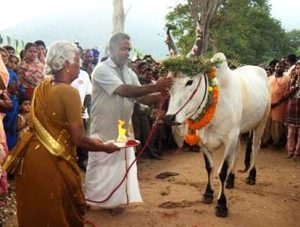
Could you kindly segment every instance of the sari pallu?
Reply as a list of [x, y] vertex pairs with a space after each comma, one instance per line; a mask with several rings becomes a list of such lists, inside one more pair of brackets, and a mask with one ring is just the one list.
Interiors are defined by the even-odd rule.
[[[79, 169], [76, 163], [76, 152], [74, 144], [72, 144], [70, 136], [67, 130], [67, 123], [61, 121], [52, 108], [55, 101], [51, 97], [51, 85], [49, 80], [46, 80], [37, 87], [32, 101], [31, 114], [30, 131], [25, 133], [24, 137], [9, 156], [7, 160], [12, 160], [11, 163], [19, 159], [17, 168], [16, 183], [17, 207], [19, 226], [84, 226], [85, 201], [81, 186], [81, 182]], [[7, 163], [6, 168], [10, 168]]]

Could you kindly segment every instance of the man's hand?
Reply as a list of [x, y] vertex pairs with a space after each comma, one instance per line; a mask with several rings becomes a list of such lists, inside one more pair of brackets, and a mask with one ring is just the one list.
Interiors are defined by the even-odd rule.
[[173, 82], [173, 78], [171, 77], [163, 77], [159, 79], [155, 85], [157, 88], [157, 92], [168, 93], [168, 92], [172, 86]]
[[165, 117], [165, 111], [161, 109], [158, 109], [156, 115], [156, 122], [158, 122], [162, 121]]

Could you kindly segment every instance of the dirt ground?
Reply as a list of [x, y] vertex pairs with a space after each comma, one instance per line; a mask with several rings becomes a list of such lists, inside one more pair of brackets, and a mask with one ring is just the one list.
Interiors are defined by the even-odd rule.
[[[215, 216], [215, 212], [216, 198], [218, 194], [219, 186], [217, 175], [217, 169], [223, 155], [222, 149], [215, 153], [215, 161], [214, 181], [215, 199], [213, 204], [208, 205], [200, 202], [206, 186], [207, 178], [202, 154], [193, 152], [183, 152], [179, 150], [165, 153], [162, 160], [154, 160], [144, 159], [138, 163], [139, 172], [140, 188], [144, 203], [131, 205], [127, 207], [123, 213], [117, 216], [112, 216], [107, 210], [92, 208], [88, 211], [87, 219], [99, 227], [114, 226], [165, 226], [180, 227], [188, 226], [192, 227], [213, 226], [253, 226], [257, 227], [262, 226], [284, 227], [289, 226], [300, 226], [300, 163], [285, 159], [286, 154], [283, 149], [278, 151], [271, 147], [267, 149], [262, 149], [257, 158], [257, 181], [256, 185], [250, 186], [245, 183], [246, 174], [237, 172], [236, 177], [235, 188], [226, 191], [229, 213], [228, 218], [219, 218]], [[163, 179], [159, 179], [155, 178], [158, 174], [166, 171], [177, 172], [179, 175]], [[10, 216], [9, 221], [3, 226], [16, 226], [15, 216]], [[244, 152], [241, 152], [238, 169], [243, 169], [243, 156]]]

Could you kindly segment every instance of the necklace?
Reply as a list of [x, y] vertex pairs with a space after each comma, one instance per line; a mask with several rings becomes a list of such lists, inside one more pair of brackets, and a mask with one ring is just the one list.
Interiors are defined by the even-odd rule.
[[51, 82], [60, 83], [70, 84], [68, 82], [61, 80], [56, 79], [52, 79]]

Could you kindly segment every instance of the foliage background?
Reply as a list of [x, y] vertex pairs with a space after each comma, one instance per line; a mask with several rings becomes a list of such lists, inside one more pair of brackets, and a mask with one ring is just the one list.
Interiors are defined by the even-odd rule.
[[[273, 59], [280, 59], [292, 53], [300, 54], [300, 30], [285, 31], [282, 27], [279, 21], [271, 17], [270, 6], [268, 0], [226, 0], [219, 8], [211, 25], [211, 29], [208, 52], [224, 52], [228, 58], [237, 59], [242, 63], [253, 64], [267, 63]], [[166, 15], [166, 27], [169, 27], [181, 54], [187, 54], [192, 48], [195, 38], [195, 28], [189, 10], [188, 5], [184, 3], [178, 5]]]

